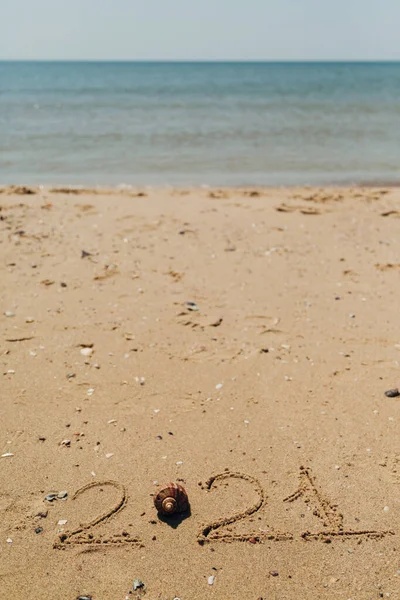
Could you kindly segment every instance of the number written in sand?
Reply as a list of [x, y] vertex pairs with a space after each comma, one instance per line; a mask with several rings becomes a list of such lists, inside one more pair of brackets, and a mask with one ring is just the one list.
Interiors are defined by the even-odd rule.
[[231, 516], [223, 517], [216, 521], [205, 525], [201, 529], [196, 540], [201, 546], [207, 542], [215, 542], [219, 541], [226, 542], [232, 542], [236, 541], [256, 543], [260, 543], [265, 540], [283, 540], [292, 538], [291, 534], [276, 534], [262, 533], [234, 534], [223, 529], [236, 522], [244, 520], [256, 513], [263, 507], [266, 502], [266, 495], [261, 485], [257, 479], [251, 476], [245, 474], [232, 472], [227, 472], [210, 477], [205, 484], [205, 489], [210, 491], [215, 482], [231, 479], [239, 479], [250, 483], [256, 491], [258, 495], [258, 499], [254, 504], [243, 511], [235, 514]]
[[71, 531], [67, 531], [60, 534], [53, 548], [62, 549], [69, 545], [83, 545], [87, 544], [94, 545], [120, 545], [125, 544], [142, 545], [140, 539], [133, 537], [128, 533], [124, 532], [107, 537], [100, 535], [96, 537], [91, 531], [96, 526], [107, 521], [125, 508], [127, 501], [127, 493], [125, 487], [120, 483], [113, 481], [104, 481], [100, 482], [93, 482], [86, 485], [77, 490], [71, 500], [74, 501], [87, 491], [94, 488], [101, 488], [108, 486], [115, 488], [119, 493], [118, 499], [102, 513], [86, 523], [83, 523]]
[[365, 537], [373, 539], [378, 539], [388, 535], [393, 535], [394, 531], [354, 530], [345, 530], [343, 523], [343, 515], [337, 511], [337, 506], [333, 504], [321, 493], [309, 468], [300, 467], [300, 481], [299, 486], [293, 494], [284, 499], [284, 502], [290, 503], [302, 498], [305, 503], [313, 510], [313, 514], [322, 521], [323, 529], [314, 533], [307, 531], [302, 533], [301, 536], [304, 540], [321, 540], [328, 543], [337, 538], [346, 539], [344, 538]]

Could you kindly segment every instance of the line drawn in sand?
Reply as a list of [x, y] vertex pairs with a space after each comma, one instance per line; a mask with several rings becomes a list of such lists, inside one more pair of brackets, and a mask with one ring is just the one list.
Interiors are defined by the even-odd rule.
[[264, 507], [267, 497], [259, 481], [255, 477], [238, 472], [225, 472], [211, 477], [206, 482], [204, 488], [209, 491], [215, 482], [227, 479], [240, 479], [249, 482], [255, 489], [258, 495], [257, 501], [251, 506], [241, 512], [236, 513], [231, 516], [221, 518], [211, 523], [203, 525], [197, 537], [198, 544], [203, 545], [207, 542], [221, 541], [227, 543], [236, 541], [249, 542], [255, 544], [268, 540], [273, 541], [284, 541], [293, 539], [292, 534], [288, 533], [273, 532], [238, 534], [220, 531], [224, 528], [234, 523], [248, 518]]
[[300, 466], [300, 484], [296, 491], [285, 499], [284, 502], [293, 502], [303, 497], [305, 504], [310, 504], [313, 508], [313, 514], [321, 520], [325, 529], [315, 532], [306, 531], [301, 534], [301, 538], [305, 540], [321, 540], [329, 543], [335, 538], [343, 538], [366, 537], [372, 539], [380, 539], [388, 535], [394, 535], [394, 532], [390, 530], [381, 531], [371, 530], [358, 530], [345, 529], [343, 523], [343, 515], [338, 511], [338, 507], [330, 502], [319, 490], [310, 469]]
[[107, 521], [125, 508], [128, 496], [125, 487], [121, 484], [111, 480], [106, 481], [92, 482], [83, 486], [77, 490], [72, 498], [73, 501], [86, 491], [97, 487], [112, 486], [120, 492], [118, 500], [102, 513], [88, 522], [81, 524], [73, 530], [61, 533], [58, 537], [58, 540], [54, 543], [53, 548], [58, 549], [62, 549], [69, 545], [90, 544], [101, 545], [99, 544], [118, 545], [128, 544], [141, 546], [143, 545], [140, 539], [132, 536], [127, 532], [106, 537], [100, 536], [96, 537], [89, 531], [100, 524]]

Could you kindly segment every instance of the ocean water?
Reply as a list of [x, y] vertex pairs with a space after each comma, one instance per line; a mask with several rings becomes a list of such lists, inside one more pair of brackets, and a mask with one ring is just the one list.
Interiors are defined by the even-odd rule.
[[170, 63], [0, 62], [0, 184], [143, 185], [286, 185], [301, 184], [400, 183], [400, 63]]

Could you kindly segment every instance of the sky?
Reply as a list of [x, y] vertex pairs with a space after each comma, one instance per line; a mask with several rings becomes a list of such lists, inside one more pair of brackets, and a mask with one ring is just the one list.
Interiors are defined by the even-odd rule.
[[61, 0], [0, 0], [0, 59], [47, 60], [400, 60], [400, 0]]

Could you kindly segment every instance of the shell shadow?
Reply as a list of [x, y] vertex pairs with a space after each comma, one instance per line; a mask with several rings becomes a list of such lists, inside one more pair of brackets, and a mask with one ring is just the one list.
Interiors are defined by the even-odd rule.
[[183, 512], [174, 514], [167, 517], [166, 515], [158, 514], [159, 520], [168, 525], [173, 529], [177, 529], [182, 522], [191, 516], [191, 509], [189, 504], [187, 511]]

